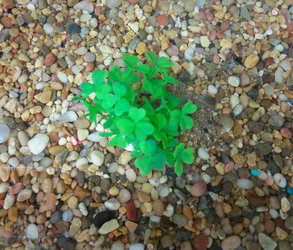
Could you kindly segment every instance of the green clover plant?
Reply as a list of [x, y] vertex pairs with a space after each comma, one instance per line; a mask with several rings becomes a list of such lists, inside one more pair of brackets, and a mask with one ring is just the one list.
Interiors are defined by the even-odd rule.
[[[109, 145], [125, 148], [129, 145], [132, 145], [134, 149], [132, 155], [135, 160], [135, 164], [140, 170], [142, 174], [147, 175], [154, 169], [159, 170], [163, 170], [166, 164], [175, 168], [175, 172], [179, 177], [183, 172], [183, 168], [184, 164], [191, 164], [194, 160], [194, 148], [189, 148], [185, 149], [184, 144], [179, 142], [176, 138], [181, 134], [179, 132], [191, 129], [193, 125], [193, 120], [189, 115], [197, 111], [196, 105], [189, 101], [182, 107], [180, 99], [169, 92], [166, 87], [169, 84], [179, 84], [181, 83], [168, 74], [168, 68], [172, 67], [172, 62], [164, 57], [157, 58], [156, 54], [148, 51], [147, 56], [150, 61], [149, 65], [141, 63], [138, 57], [124, 53], [124, 61], [127, 67], [122, 71], [119, 67], [115, 66], [108, 72], [97, 69], [92, 74], [92, 83], [86, 82], [80, 85], [81, 91], [81, 97], [73, 97], [72, 101], [82, 101], [88, 110], [87, 115], [92, 122], [96, 122], [96, 114], [104, 114], [105, 121], [104, 126], [107, 132], [99, 135], [113, 138], [109, 141]], [[136, 83], [140, 83], [139, 88], [133, 88]]]

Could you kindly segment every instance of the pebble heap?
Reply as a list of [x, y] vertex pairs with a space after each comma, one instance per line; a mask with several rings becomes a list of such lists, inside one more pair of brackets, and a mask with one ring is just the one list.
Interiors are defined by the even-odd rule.
[[[293, 250], [293, 126], [293, 76], [292, 72], [293, 42], [293, 0], [265, 0], [261, 1], [217, 0], [1, 0], [0, 5], [0, 243], [12, 249], [93, 249], [129, 250], [162, 249], [203, 250], [208, 249]], [[92, 124], [84, 117], [86, 111], [82, 104], [69, 101], [80, 93], [79, 84], [90, 79], [93, 68], [108, 69], [114, 65], [124, 67], [122, 56], [124, 52], [137, 55], [144, 61], [147, 50], [169, 58], [173, 63], [171, 74], [182, 82], [185, 86], [173, 88], [175, 94], [198, 103], [201, 109], [195, 116], [197, 128], [181, 136], [180, 141], [197, 148], [198, 158], [192, 166], [185, 166], [183, 177], [177, 177], [171, 168], [142, 177], [132, 163], [131, 152], [108, 146], [108, 139], [98, 135], [103, 129], [103, 118], [98, 116], [98, 125]]]

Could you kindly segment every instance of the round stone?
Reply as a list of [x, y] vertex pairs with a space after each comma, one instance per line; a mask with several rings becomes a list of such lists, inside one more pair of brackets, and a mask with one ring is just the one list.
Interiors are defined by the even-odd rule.
[[95, 150], [96, 151], [92, 151], [90, 155], [90, 156], [92, 163], [99, 167], [100, 166], [102, 166], [103, 165], [105, 156], [104, 156], [103, 152]]
[[38, 229], [36, 225], [34, 224], [29, 224], [26, 229], [26, 234], [27, 238], [32, 240], [34, 239], [38, 239]]
[[5, 142], [9, 139], [10, 135], [10, 128], [5, 124], [0, 124], [0, 143], [4, 143]]
[[205, 183], [201, 181], [196, 183], [191, 187], [191, 188], [190, 192], [193, 196], [198, 197], [202, 196], [206, 191], [207, 190], [207, 186], [206, 183]]
[[39, 134], [35, 135], [28, 143], [28, 146], [31, 152], [35, 155], [37, 155], [41, 153], [47, 146], [49, 142], [49, 138], [48, 135], [39, 133], [41, 134]]

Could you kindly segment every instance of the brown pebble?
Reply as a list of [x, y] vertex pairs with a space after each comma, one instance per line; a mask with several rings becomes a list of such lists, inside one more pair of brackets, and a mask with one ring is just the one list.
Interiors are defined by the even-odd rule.
[[271, 220], [267, 220], [264, 225], [265, 231], [265, 232], [269, 234], [273, 232], [275, 229], [275, 223]]
[[8, 219], [12, 222], [16, 223], [17, 222], [18, 214], [18, 208], [16, 207], [12, 207], [8, 209]]
[[44, 59], [44, 64], [45, 66], [49, 66], [53, 64], [57, 61], [57, 58], [54, 54], [50, 53], [46, 55]]

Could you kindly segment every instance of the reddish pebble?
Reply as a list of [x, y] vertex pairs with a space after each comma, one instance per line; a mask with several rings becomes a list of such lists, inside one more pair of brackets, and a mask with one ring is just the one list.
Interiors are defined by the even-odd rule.
[[292, 130], [288, 129], [290, 128], [284, 127], [283, 127], [280, 132], [281, 132], [281, 134], [284, 138], [291, 139], [292, 137]]
[[158, 15], [156, 18], [156, 22], [161, 26], [166, 26], [168, 23], [168, 16], [166, 15]]
[[138, 3], [138, 0], [128, 0], [129, 4], [134, 4]]
[[229, 28], [229, 24], [230, 24], [229, 20], [226, 20], [222, 22], [221, 25], [221, 30], [223, 31], [227, 31]]
[[206, 191], [207, 190], [207, 186], [206, 183], [205, 183], [201, 181], [196, 183], [191, 187], [191, 191], [190, 191], [193, 196], [198, 197], [202, 196]]
[[14, 185], [10, 187], [9, 186], [8, 192], [10, 195], [14, 195], [18, 193], [22, 190], [24, 189], [24, 187], [22, 183], [18, 183]]
[[208, 243], [208, 239], [207, 236], [203, 235], [204, 234], [200, 234], [198, 235], [194, 238], [192, 243], [195, 249], [198, 250], [206, 250], [207, 248]]
[[45, 66], [49, 66], [53, 64], [57, 61], [57, 58], [54, 54], [50, 53], [46, 55], [44, 60], [44, 64]]
[[10, 17], [4, 16], [1, 20], [2, 25], [6, 28], [11, 28], [13, 26], [12, 21], [12, 19]]
[[39, 113], [35, 115], [37, 121], [42, 121], [44, 119], [44, 115], [40, 113]]
[[128, 203], [127, 204], [127, 219], [132, 221], [136, 221], [137, 217], [136, 219], [136, 208], [134, 202], [130, 202]]

